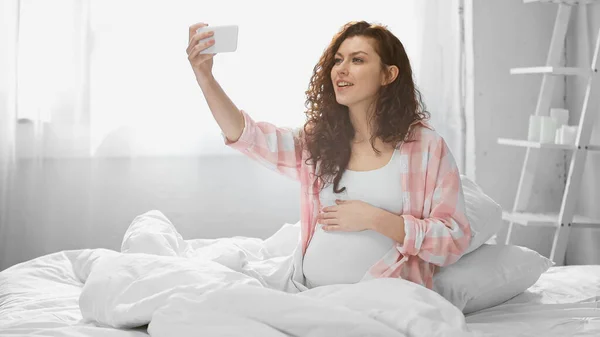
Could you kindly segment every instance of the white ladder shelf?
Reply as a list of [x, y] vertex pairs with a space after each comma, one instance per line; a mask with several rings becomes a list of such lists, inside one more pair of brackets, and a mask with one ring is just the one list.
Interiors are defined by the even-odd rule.
[[[543, 77], [534, 115], [549, 115], [555, 81], [560, 76], [582, 76], [588, 80], [576, 137], [575, 145], [570, 145], [534, 142], [526, 140], [499, 138], [498, 143], [504, 145], [526, 147], [526, 152], [512, 212], [503, 212], [503, 219], [509, 222], [508, 230], [505, 237], [498, 236], [497, 241], [501, 243], [510, 244], [514, 224], [525, 226], [550, 227], [555, 228], [555, 232], [550, 255], [550, 259], [558, 265], [563, 265], [566, 252], [566, 248], [571, 227], [584, 228], [600, 228], [600, 219], [591, 219], [575, 215], [575, 207], [579, 194], [582, 175], [586, 158], [588, 151], [600, 151], [600, 145], [589, 145], [594, 119], [598, 113], [591, 113], [588, 108], [592, 88], [598, 84], [598, 57], [600, 46], [600, 28], [598, 31], [592, 58], [589, 63], [590, 67], [565, 67], [559, 65], [564, 47], [564, 42], [573, 6], [582, 6], [582, 18], [586, 20], [582, 37], [586, 54], [589, 58], [590, 42], [587, 31], [587, 5], [599, 0], [523, 0], [524, 3], [543, 2], [559, 4], [552, 34], [551, 41], [545, 66], [524, 68], [515, 68], [510, 70], [510, 74], [541, 74]], [[573, 152], [571, 159], [565, 188], [559, 212], [546, 214], [525, 212], [538, 166], [539, 153], [538, 149], [568, 150]]]

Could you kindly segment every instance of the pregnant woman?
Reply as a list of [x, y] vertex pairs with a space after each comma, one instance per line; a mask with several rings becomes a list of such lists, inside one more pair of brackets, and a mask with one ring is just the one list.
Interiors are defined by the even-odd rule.
[[410, 63], [402, 43], [384, 26], [361, 21], [347, 23], [333, 38], [316, 65], [307, 90], [306, 123], [299, 129], [280, 128], [270, 123], [254, 121], [246, 111], [239, 110], [225, 93], [212, 74], [214, 54], [199, 54], [214, 43], [209, 32], [196, 33], [197, 29], [207, 25], [203, 23], [191, 25], [187, 54], [198, 83], [225, 138], [225, 143], [277, 172], [298, 180], [301, 186], [301, 204], [300, 267], [302, 284], [307, 288], [342, 283], [354, 283], [374, 278], [386, 277], [401, 278], [432, 288], [432, 279], [437, 267], [454, 263], [469, 246], [470, 232], [458, 168], [446, 142], [427, 122], [429, 115], [414, 84]]

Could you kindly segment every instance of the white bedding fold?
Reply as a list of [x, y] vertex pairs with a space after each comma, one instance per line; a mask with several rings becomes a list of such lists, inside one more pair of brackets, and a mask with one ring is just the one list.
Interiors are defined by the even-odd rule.
[[469, 336], [463, 313], [438, 294], [419, 285], [400, 279], [376, 279], [355, 284], [321, 287], [299, 292], [292, 279], [294, 255], [299, 233], [297, 225], [286, 225], [272, 237], [266, 240], [242, 238], [184, 240], [167, 218], [159, 212], [153, 211], [136, 217], [124, 236], [121, 253], [105, 254], [99, 257], [91, 254], [88, 260], [74, 263], [80, 270], [76, 272], [85, 284], [79, 302], [84, 319], [119, 328], [126, 328], [149, 324], [148, 331], [152, 336], [190, 336], [200, 334], [213, 336], [407, 336]]

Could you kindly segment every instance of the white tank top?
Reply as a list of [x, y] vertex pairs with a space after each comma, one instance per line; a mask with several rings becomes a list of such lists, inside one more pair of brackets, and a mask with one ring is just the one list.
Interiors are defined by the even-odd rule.
[[[317, 223], [315, 230], [304, 257], [303, 264], [303, 271], [309, 288], [332, 284], [346, 284], [359, 282], [368, 270], [387, 253], [395, 244], [394, 240], [372, 230], [366, 230], [358, 232], [326, 232], [322, 229], [322, 225]], [[319, 194], [322, 207], [335, 205], [335, 199], [348, 200], [360, 200], [393, 213], [402, 214], [403, 196], [401, 181], [401, 156], [396, 148], [389, 162], [383, 167], [369, 171], [358, 171], [346, 170], [343, 175], [339, 187], [346, 187], [345, 191], [339, 194], [333, 193], [333, 184], [326, 186]]]

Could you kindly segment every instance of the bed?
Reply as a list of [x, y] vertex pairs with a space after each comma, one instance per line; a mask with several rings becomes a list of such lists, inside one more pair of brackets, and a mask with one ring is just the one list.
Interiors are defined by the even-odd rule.
[[[122, 252], [100, 249], [60, 251], [19, 264], [0, 272], [0, 336], [190, 336], [196, 335], [221, 336], [460, 336], [600, 336], [600, 266], [553, 266], [541, 275], [535, 284], [517, 296], [501, 304], [465, 315], [434, 292], [408, 283], [385, 283], [350, 285], [321, 287], [297, 294], [269, 291], [241, 270], [258, 270], [269, 266], [255, 264], [270, 253], [271, 262], [280, 260], [290, 252], [277, 249], [282, 242], [293, 239], [293, 225], [286, 226], [273, 237], [266, 240], [239, 237], [208, 240], [183, 240], [168, 222], [134, 227], [135, 220], [123, 239]], [[218, 264], [221, 268], [208, 277], [206, 272]], [[199, 253], [208, 258], [200, 261], [194, 253]], [[396, 298], [389, 298], [390, 291], [397, 292]], [[128, 279], [124, 281], [119, 277], [126, 274]], [[222, 287], [224, 279], [230, 284]], [[144, 279], [139, 275], [153, 275]]]
[[600, 336], [600, 265], [554, 266], [540, 276], [539, 280], [526, 291], [502, 304], [467, 315], [466, 320], [468, 325], [471, 330], [493, 333], [503, 336]]

